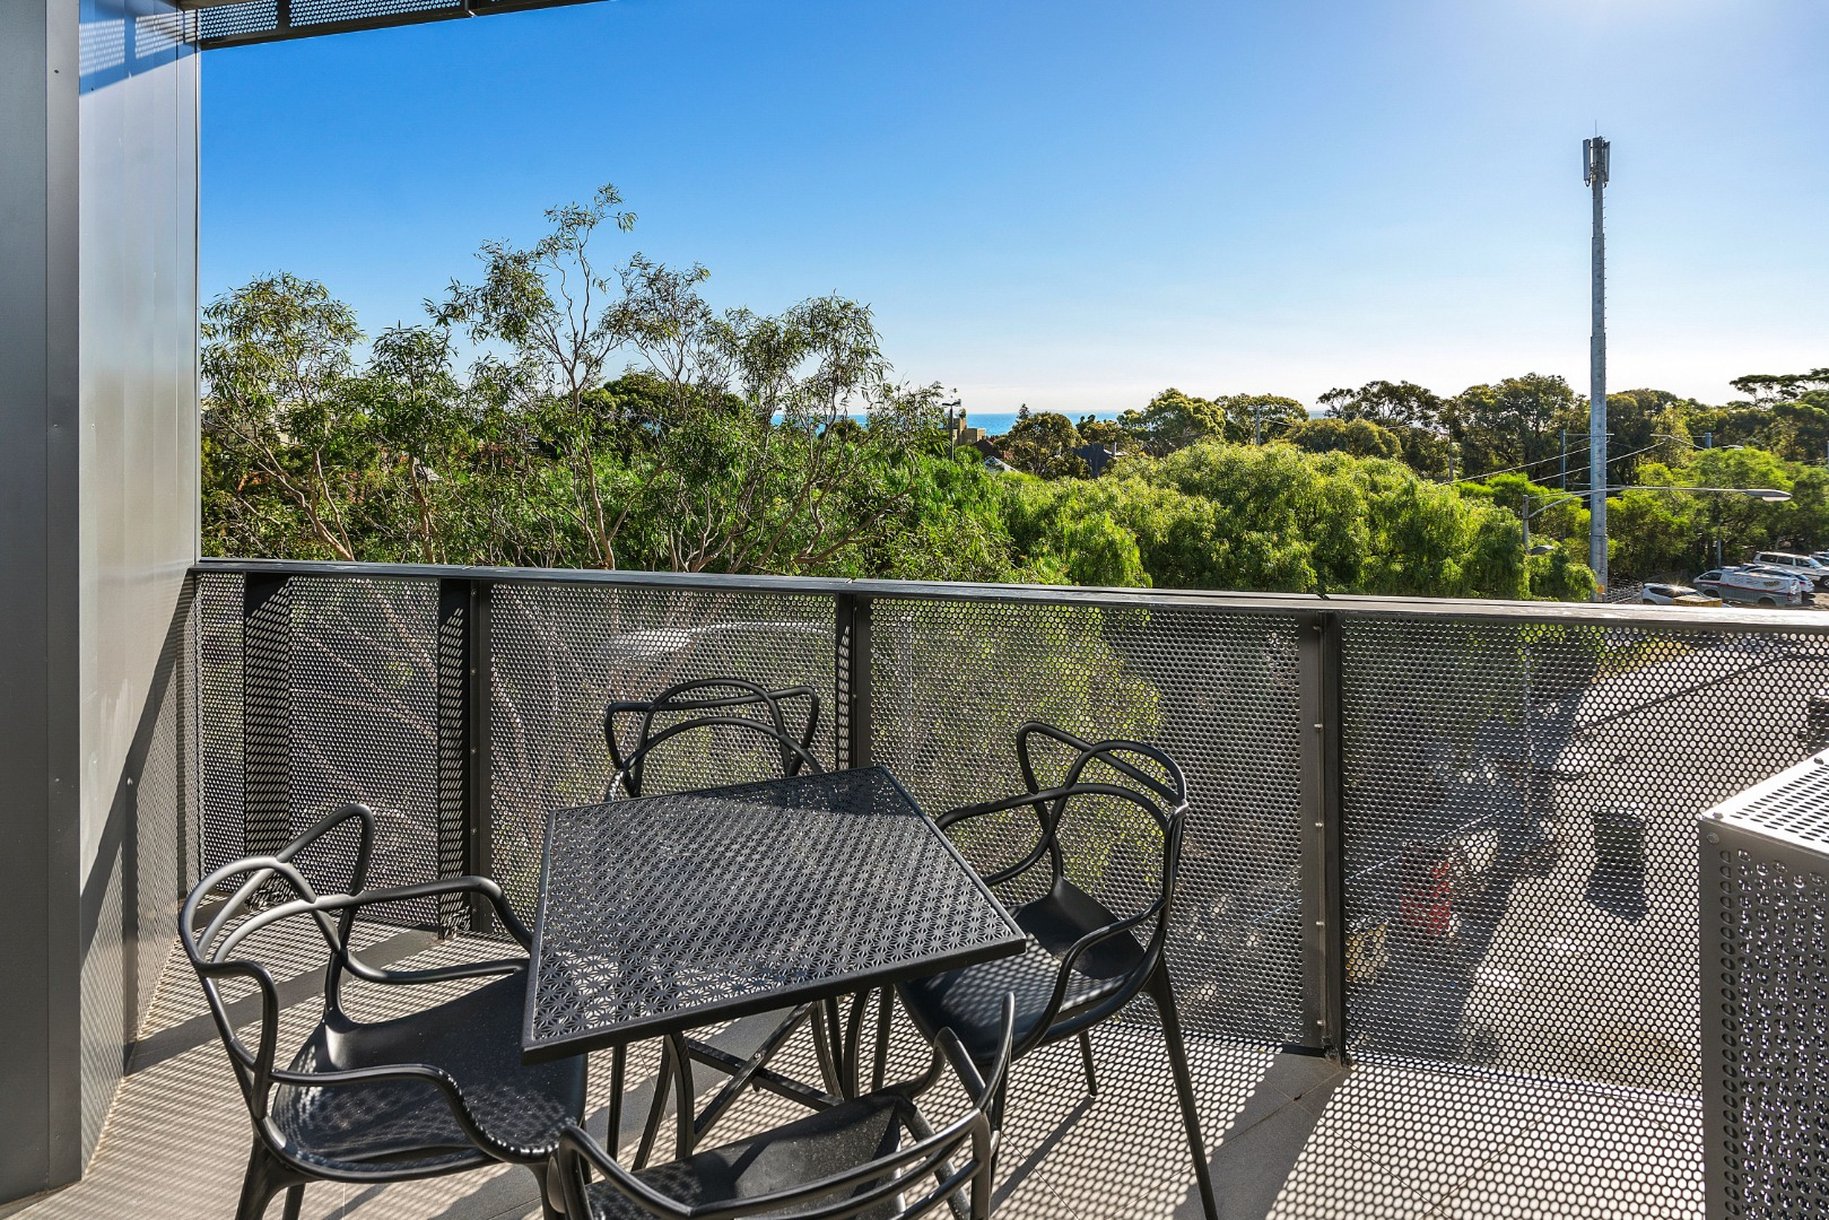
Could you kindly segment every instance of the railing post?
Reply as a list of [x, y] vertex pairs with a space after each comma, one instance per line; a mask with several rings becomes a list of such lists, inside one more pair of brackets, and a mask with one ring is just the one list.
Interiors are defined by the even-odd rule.
[[[477, 781], [484, 766], [477, 733], [486, 730], [486, 698], [478, 701], [476, 676], [483, 651], [478, 635], [479, 601], [487, 587], [466, 579], [440, 579], [437, 637], [438, 779], [438, 865], [440, 877], [487, 872], [487, 786]], [[493, 912], [486, 905], [456, 894], [440, 897], [439, 923], [447, 933], [467, 924], [473, 931], [486, 932]], [[483, 823], [480, 852], [478, 822]]]
[[280, 850], [290, 838], [289, 740], [291, 717], [291, 622], [289, 577], [264, 574], [249, 574], [244, 582], [242, 691], [243, 741], [243, 848], [246, 855], [271, 854]]
[[[493, 851], [489, 736], [490, 676], [489, 646], [491, 585], [483, 580], [449, 579], [440, 581], [438, 673], [439, 727], [440, 874], [491, 875]], [[481, 895], [470, 895], [467, 910], [469, 931], [486, 935], [494, 931], [494, 909]], [[441, 908], [440, 919], [448, 927], [457, 926], [465, 907]]]
[[1341, 739], [1343, 713], [1341, 657], [1342, 617], [1338, 611], [1326, 611], [1305, 616], [1299, 645], [1300, 703], [1302, 722], [1302, 826], [1300, 864], [1303, 923], [1303, 1045], [1344, 1061], [1346, 1038], [1345, 1002], [1347, 930], [1345, 922], [1342, 824], [1343, 786]]
[[867, 596], [846, 593], [836, 595], [835, 672], [835, 749], [840, 769], [871, 766], [872, 698], [870, 669], [872, 604]]

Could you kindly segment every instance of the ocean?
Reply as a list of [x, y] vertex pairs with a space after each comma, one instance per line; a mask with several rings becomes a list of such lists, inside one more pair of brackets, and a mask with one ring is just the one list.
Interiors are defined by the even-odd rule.
[[[984, 429], [989, 436], [998, 436], [1007, 433], [1014, 424], [1018, 416], [1017, 411], [977, 411], [967, 408], [967, 422], [970, 426]], [[1121, 414], [1121, 410], [1096, 410], [1091, 412], [1079, 411], [1058, 411], [1077, 424], [1082, 417], [1089, 414], [1100, 419], [1115, 419]]]

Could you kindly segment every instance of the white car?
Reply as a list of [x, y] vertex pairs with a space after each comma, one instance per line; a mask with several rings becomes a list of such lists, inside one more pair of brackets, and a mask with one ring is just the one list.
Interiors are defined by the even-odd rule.
[[1686, 585], [1657, 582], [1648, 582], [1639, 589], [1638, 601], [1645, 604], [1670, 605], [1718, 606], [1722, 604], [1721, 598], [1714, 594], [1701, 592], [1695, 588]]
[[1774, 606], [1798, 606], [1803, 604], [1807, 581], [1800, 577], [1776, 570], [1760, 571], [1745, 567], [1728, 567], [1708, 570], [1696, 577], [1692, 583], [1701, 592], [1714, 595], [1729, 603]]
[[1782, 552], [1758, 552], [1753, 559], [1753, 565], [1790, 570], [1812, 582], [1813, 588], [1820, 589], [1829, 588], [1829, 566], [1819, 561], [1812, 555]]
[[1754, 561], [1740, 566], [1739, 571], [1785, 578], [1795, 582], [1806, 602], [1811, 601], [1819, 586], [1806, 571], [1791, 567]]

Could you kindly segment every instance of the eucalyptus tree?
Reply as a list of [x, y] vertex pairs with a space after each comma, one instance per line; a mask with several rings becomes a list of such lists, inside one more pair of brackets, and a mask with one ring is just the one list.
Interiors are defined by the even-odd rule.
[[208, 303], [202, 312], [200, 368], [205, 388], [203, 414], [206, 514], [212, 525], [205, 542], [223, 553], [297, 555], [335, 558], [349, 561], [356, 557], [346, 508], [367, 461], [359, 431], [351, 427], [354, 408], [346, 392], [355, 371], [355, 348], [363, 337], [350, 307], [332, 297], [323, 284], [284, 273], [261, 277]]
[[600, 417], [591, 393], [603, 384], [615, 359], [629, 340], [625, 285], [620, 271], [604, 271], [591, 245], [596, 232], [605, 222], [626, 233], [634, 227], [636, 214], [621, 208], [622, 198], [614, 186], [605, 183], [588, 202], [562, 205], [546, 210], [549, 231], [525, 248], [497, 240], [485, 242], [478, 253], [484, 272], [475, 284], [453, 280], [443, 301], [426, 305], [438, 325], [463, 327], [474, 342], [505, 344], [509, 354], [505, 367], [488, 354], [480, 374], [517, 402], [535, 437], [552, 445], [563, 458], [569, 478], [551, 499], [580, 534], [591, 566], [618, 567], [618, 537], [634, 504], [633, 485], [604, 486], [611, 469], [601, 458], [611, 422]]

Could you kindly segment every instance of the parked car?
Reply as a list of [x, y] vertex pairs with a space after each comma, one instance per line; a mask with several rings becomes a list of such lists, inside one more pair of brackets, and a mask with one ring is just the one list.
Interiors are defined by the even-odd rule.
[[1811, 558], [1829, 567], [1829, 550], [1823, 551], [1814, 551], [1809, 554]]
[[1727, 567], [1707, 570], [1699, 575], [1691, 582], [1698, 590], [1721, 598], [1724, 602], [1773, 606], [1797, 606], [1803, 604], [1805, 580], [1782, 572], [1760, 572], [1741, 567]]
[[1814, 589], [1819, 590], [1829, 589], [1829, 565], [1818, 561], [1814, 556], [1795, 553], [1766, 551], [1757, 553], [1753, 560], [1753, 564], [1781, 568], [1794, 571], [1811, 581]]
[[1811, 603], [1818, 587], [1809, 576], [1800, 570], [1785, 566], [1755, 562], [1750, 562], [1739, 567], [1740, 572], [1776, 576], [1794, 582], [1800, 591], [1804, 603]]
[[1680, 584], [1649, 582], [1641, 587], [1637, 600], [1644, 604], [1670, 605], [1719, 606], [1723, 601], [1718, 595], [1702, 593], [1695, 588]]

